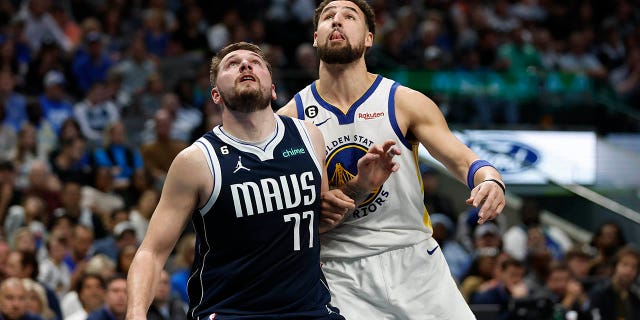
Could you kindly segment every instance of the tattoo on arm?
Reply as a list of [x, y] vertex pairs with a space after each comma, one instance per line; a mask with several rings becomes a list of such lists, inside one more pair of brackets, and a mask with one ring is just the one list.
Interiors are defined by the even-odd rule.
[[346, 182], [341, 188], [344, 194], [348, 196], [355, 201], [356, 205], [357, 206], [363, 202], [370, 193], [372, 191], [364, 189], [358, 186], [354, 183]]

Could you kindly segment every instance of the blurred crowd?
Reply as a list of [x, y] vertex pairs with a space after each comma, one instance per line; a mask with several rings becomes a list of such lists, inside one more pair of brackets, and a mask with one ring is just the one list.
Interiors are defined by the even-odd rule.
[[524, 198], [519, 211], [518, 224], [509, 226], [504, 215], [493, 221], [478, 225], [478, 209], [472, 208], [461, 213], [454, 212], [452, 200], [441, 190], [437, 189], [440, 172], [423, 164], [421, 168], [425, 193], [425, 204], [429, 211], [433, 230], [433, 236], [441, 246], [452, 273], [463, 295], [481, 319], [585, 319], [589, 320], [620, 319], [632, 320], [640, 318], [640, 245], [627, 241], [623, 231], [617, 222], [609, 221], [599, 225], [588, 242], [583, 242], [570, 236], [557, 226], [542, 223], [541, 217], [542, 209], [535, 198]]
[[[234, 1], [162, 0], [0, 0], [0, 281], [0, 311], [12, 319], [27, 311], [47, 319], [99, 319], [106, 312], [120, 316], [126, 307], [124, 275], [154, 211], [167, 170], [177, 153], [220, 121], [220, 108], [210, 100], [209, 58], [229, 42], [248, 41], [261, 45], [273, 67], [278, 99], [272, 104], [276, 109], [317, 77], [317, 56], [312, 44], [314, 0], [238, 0]], [[509, 77], [564, 72], [581, 76], [610, 89], [618, 100], [638, 109], [640, 86], [640, 7], [632, 1], [456, 0], [373, 1], [379, 31], [367, 57], [371, 71], [408, 70], [496, 73]], [[507, 292], [532, 297], [538, 289], [549, 289], [556, 302], [570, 293], [577, 296], [575, 303], [583, 303], [588, 291], [581, 277], [601, 276], [618, 291], [618, 259], [614, 259], [624, 242], [616, 241], [615, 249], [601, 248], [595, 238], [590, 250], [571, 250], [565, 242], [548, 248], [544, 230], [526, 225], [518, 227], [521, 247], [509, 252], [500, 227], [456, 228], [459, 218], [469, 222], [467, 214], [450, 214], [432, 217], [440, 241], [447, 242], [455, 228], [468, 231], [447, 259], [469, 302], [490, 301], [478, 293], [506, 281], [504, 270], [515, 270], [529, 282], [525, 291], [514, 276]], [[519, 99], [481, 94], [457, 100], [437, 92], [428, 92], [441, 106], [447, 118], [464, 123], [484, 125], [497, 122], [515, 124], [528, 121], [526, 105]], [[195, 243], [191, 230], [186, 230], [167, 267], [166, 281], [160, 286], [152, 312], [157, 319], [178, 319], [184, 313], [187, 281]], [[9, 298], [18, 290], [29, 292], [28, 304], [15, 308]], [[575, 273], [571, 256], [588, 260], [588, 273]], [[547, 283], [557, 269], [566, 279], [566, 286], [550, 288], [557, 280]], [[497, 237], [485, 250], [480, 243], [492, 230]], [[635, 276], [638, 268], [637, 251], [630, 251], [635, 260]], [[573, 308], [578, 312], [590, 313], [592, 309]], [[441, 234], [440, 226], [445, 226], [447, 237]], [[430, 209], [439, 214], [449, 209]], [[427, 203], [446, 203], [437, 199]]]

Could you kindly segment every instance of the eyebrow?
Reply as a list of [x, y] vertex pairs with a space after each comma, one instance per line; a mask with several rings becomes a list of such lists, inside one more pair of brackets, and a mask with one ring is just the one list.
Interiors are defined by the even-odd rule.
[[354, 8], [349, 6], [345, 6], [339, 7], [334, 5], [330, 5], [326, 7], [325, 7], [321, 13], [321, 15], [325, 13], [327, 11], [332, 10], [343, 9], [347, 9], [354, 12], [354, 13], [358, 14], [358, 11]]
[[[230, 60], [237, 57], [238, 53], [236, 52], [232, 52], [223, 58], [228, 60], [224, 61], [225, 63]], [[261, 60], [262, 60], [262, 57], [256, 53], [252, 51], [249, 51], [250, 55], [251, 55]]]

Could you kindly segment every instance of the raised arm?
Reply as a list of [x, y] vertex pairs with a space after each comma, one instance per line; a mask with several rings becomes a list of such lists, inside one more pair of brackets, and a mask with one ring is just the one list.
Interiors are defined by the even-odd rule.
[[143, 241], [135, 256], [129, 271], [127, 288], [128, 296], [127, 320], [146, 319], [146, 314], [154, 296], [161, 272], [182, 231], [190, 216], [202, 200], [198, 199], [204, 187], [213, 183], [209, 174], [194, 174], [194, 172], [203, 173], [209, 172], [204, 155], [196, 146], [190, 146], [177, 156], [170, 167], [163, 189], [159, 203], [151, 218], [147, 232]]
[[503, 209], [505, 204], [504, 183], [499, 172], [487, 162], [480, 160], [478, 156], [458, 139], [450, 130], [441, 112], [435, 103], [423, 94], [414, 90], [401, 86], [396, 92], [396, 116], [403, 132], [414, 137], [427, 149], [432, 156], [443, 164], [457, 179], [466, 184], [472, 189], [466, 203], [475, 207], [480, 207], [479, 216], [479, 224], [496, 217]]

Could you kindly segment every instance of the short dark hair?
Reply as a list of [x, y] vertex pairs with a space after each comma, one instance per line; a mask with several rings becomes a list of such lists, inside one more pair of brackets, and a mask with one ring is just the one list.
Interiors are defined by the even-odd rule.
[[640, 251], [637, 250], [634, 246], [630, 245], [626, 245], [618, 250], [615, 255], [615, 265], [617, 265], [622, 258], [627, 257], [631, 257], [636, 260], [636, 261], [638, 265], [638, 271], [640, 271]]
[[106, 289], [106, 285], [105, 281], [103, 277], [97, 274], [89, 273], [83, 273], [81, 277], [76, 284], [75, 291], [79, 294], [82, 290], [83, 289], [86, 282], [90, 279], [97, 279], [100, 285], [103, 289]]
[[[375, 14], [373, 10], [369, 4], [364, 0], [347, 0], [357, 5], [364, 14], [368, 30], [375, 36], [376, 23], [375, 25]], [[318, 25], [320, 16], [322, 12], [327, 5], [332, 2], [336, 1], [338, 0], [323, 0], [318, 6], [315, 10], [314, 21], [314, 30], [317, 30]]]
[[210, 73], [210, 83], [212, 87], [216, 87], [216, 80], [220, 65], [221, 62], [225, 56], [232, 52], [240, 50], [245, 50], [250, 51], [255, 53], [265, 62], [268, 69], [272, 76], [272, 68], [270, 64], [267, 60], [265, 55], [261, 49], [256, 45], [251, 43], [243, 42], [238, 42], [228, 45], [220, 50], [211, 60]]

